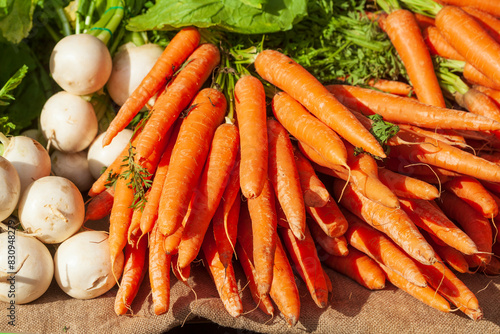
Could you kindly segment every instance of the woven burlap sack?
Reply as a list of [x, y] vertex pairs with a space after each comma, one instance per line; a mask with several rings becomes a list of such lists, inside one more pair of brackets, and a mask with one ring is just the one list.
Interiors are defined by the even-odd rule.
[[262, 333], [444, 333], [500, 333], [500, 279], [479, 274], [458, 276], [477, 296], [484, 313], [484, 319], [474, 322], [460, 312], [444, 313], [437, 311], [390, 285], [383, 290], [372, 292], [358, 285], [349, 279], [326, 268], [333, 284], [333, 296], [327, 308], [319, 309], [313, 302], [302, 282], [297, 280], [301, 299], [301, 315], [298, 324], [292, 328], [288, 327], [283, 318], [277, 315], [272, 319], [256, 308], [248, 290], [245, 286], [246, 280], [239, 266], [235, 266], [240, 285], [245, 314], [237, 318], [231, 317], [225, 310], [210, 277], [201, 263], [196, 263], [192, 269], [192, 275], [189, 280], [190, 288], [172, 277], [170, 311], [166, 314], [159, 316], [153, 314], [149, 280], [147, 274], [132, 307], [133, 315], [116, 316], [113, 309], [116, 287], [99, 298], [91, 300], [76, 300], [64, 294], [54, 282], [45, 295], [28, 305], [17, 305], [15, 312], [15, 327], [8, 325], [8, 304], [1, 304], [0, 319], [0, 332], [39, 333], [162, 333], [191, 320], [197, 317], [203, 318], [226, 327], [249, 330]]

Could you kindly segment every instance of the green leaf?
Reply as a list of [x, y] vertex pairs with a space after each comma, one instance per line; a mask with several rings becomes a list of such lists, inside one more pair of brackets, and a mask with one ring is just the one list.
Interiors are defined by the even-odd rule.
[[398, 126], [388, 122], [384, 121], [382, 115], [375, 114], [368, 116], [373, 122], [370, 131], [375, 137], [381, 145], [385, 145], [390, 138], [397, 134], [399, 130]]
[[5, 40], [11, 43], [17, 44], [24, 38], [28, 36], [32, 26], [33, 13], [38, 0], [19, 0], [15, 1], [7, 0], [0, 0], [0, 40]]
[[8, 102], [4, 100], [15, 100], [15, 98], [11, 93], [14, 89], [18, 87], [28, 71], [28, 67], [25, 65], [23, 65], [5, 84], [0, 90], [0, 106], [5, 106], [11, 103]]
[[[246, 34], [258, 34], [289, 30], [297, 22], [307, 14], [306, 8], [307, 0], [269, 0], [266, 4], [265, 1], [248, 0], [244, 1], [240, 0], [159, 0], [144, 14], [131, 18], [126, 28], [133, 31], [158, 30], [171, 30], [189, 26], [196, 26], [200, 28], [216, 28], [232, 32]], [[259, 2], [262, 8], [254, 7]]]

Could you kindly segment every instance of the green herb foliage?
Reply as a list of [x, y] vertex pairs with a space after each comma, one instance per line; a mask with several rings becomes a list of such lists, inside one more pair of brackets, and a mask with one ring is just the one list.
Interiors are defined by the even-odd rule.
[[388, 140], [397, 134], [399, 130], [398, 126], [389, 122], [384, 121], [382, 115], [375, 114], [367, 117], [373, 121], [370, 131], [373, 135], [379, 142], [386, 151], [387, 153], [388, 147], [386, 144]]
[[19, 43], [23, 38], [27, 37], [31, 29], [33, 14], [37, 1], [35, 0], [4, 0], [0, 2], [0, 41], [14, 43]]

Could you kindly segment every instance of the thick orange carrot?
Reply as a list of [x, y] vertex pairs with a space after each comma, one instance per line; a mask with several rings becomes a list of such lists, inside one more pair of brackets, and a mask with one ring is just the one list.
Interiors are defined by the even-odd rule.
[[311, 147], [325, 160], [332, 164], [346, 166], [347, 154], [344, 144], [335, 132], [305, 110], [303, 106], [286, 93], [280, 92], [274, 96], [272, 102], [273, 112], [276, 118], [285, 128], [292, 135], [300, 141]]
[[348, 212], [344, 213], [349, 222], [349, 227], [345, 235], [346, 239], [350, 245], [372, 258], [373, 260], [386, 266], [403, 277], [410, 282], [418, 286], [424, 287], [428, 284], [416, 266], [413, 260], [408, 256], [386, 236], [382, 233], [371, 227], [354, 215]]
[[228, 267], [223, 266], [219, 259], [212, 229], [210, 228], [203, 241], [202, 252], [205, 266], [209, 272], [215, 284], [220, 297], [224, 306], [231, 316], [236, 317], [240, 316], [242, 314], [243, 310], [242, 302], [240, 298], [236, 279], [232, 263], [229, 263]]
[[254, 198], [260, 195], [267, 175], [268, 163], [268, 143], [266, 127], [266, 107], [264, 87], [258, 79], [252, 76], [247, 75], [239, 79], [236, 84], [234, 89], [235, 101], [235, 107], [238, 125], [240, 132], [241, 151], [240, 178], [241, 188], [243, 195], [247, 198]]
[[462, 174], [442, 168], [422, 163], [415, 163], [414, 161], [410, 161], [407, 157], [403, 156], [393, 157], [389, 157], [384, 164], [384, 168], [402, 174], [412, 177], [431, 184], [441, 184], [456, 176], [460, 176]]
[[412, 13], [409, 10], [401, 9], [392, 12], [387, 17], [384, 24], [384, 28], [399, 55], [402, 60], [418, 99], [422, 103], [439, 107], [445, 107], [445, 101], [435, 73], [433, 63], [425, 43], [420, 29]]
[[346, 276], [352, 279], [361, 285], [371, 290], [379, 290], [385, 288], [385, 274], [377, 263], [365, 254], [350, 246], [348, 254], [345, 256], [337, 256], [333, 255], [321, 256], [322, 261], [325, 265]]
[[368, 81], [368, 85], [372, 87], [387, 93], [396, 94], [394, 95], [410, 96], [413, 92], [413, 87], [406, 83], [400, 81], [396, 81], [383, 79], [372, 79]]
[[429, 26], [423, 30], [422, 34], [425, 42], [429, 50], [432, 55], [437, 55], [449, 59], [465, 61], [465, 58], [458, 53], [447, 41], [442, 35], [439, 30], [439, 29], [434, 26]]
[[463, 273], [469, 273], [469, 267], [467, 262], [464, 256], [461, 252], [454, 248], [446, 244], [439, 239], [435, 236], [423, 230], [422, 234], [433, 248], [438, 256], [452, 268], [458, 272]]
[[476, 19], [480, 24], [489, 34], [491, 36], [500, 44], [500, 19], [488, 13], [478, 9], [471, 7], [466, 6], [461, 8]]
[[436, 199], [439, 195], [439, 191], [435, 186], [420, 180], [391, 171], [385, 168], [380, 168], [378, 173], [380, 181], [386, 185], [397, 197], [429, 200]]
[[323, 122], [356, 147], [361, 147], [366, 151], [376, 156], [385, 157], [385, 154], [378, 142], [336, 98], [330, 95], [323, 85], [312, 75], [300, 65], [280, 52], [272, 50], [266, 50], [259, 53], [255, 60], [255, 67], [259, 75], [263, 78], [286, 92], [303, 105], [308, 110], [319, 118]]
[[478, 252], [477, 246], [472, 239], [451, 221], [448, 218], [445, 214], [429, 201], [416, 199], [400, 199], [401, 207], [416, 225], [433, 235], [446, 244], [466, 254], [474, 254]]
[[220, 60], [220, 55], [218, 49], [214, 45], [208, 44], [202, 44], [195, 50], [187, 60], [187, 64], [169, 84], [167, 88], [157, 99], [142, 133], [137, 144], [137, 161], [147, 158], [151, 153], [154, 147], [158, 142], [167, 132], [183, 110], [187, 107]]
[[130, 244], [127, 244], [125, 251], [125, 262], [120, 286], [116, 295], [114, 308], [116, 315], [122, 315], [132, 308], [130, 307], [138, 291], [146, 270], [144, 269], [147, 264], [146, 257], [148, 240], [145, 238], [141, 238], [136, 248]]
[[463, 7], [472, 7], [491, 14], [497, 17], [500, 17], [500, 4], [495, 0], [439, 0], [443, 3], [456, 6]]
[[430, 26], [435, 26], [435, 20], [431, 17], [417, 13], [414, 13], [415, 18], [418, 24], [422, 31], [423, 30]]
[[269, 161], [268, 177], [273, 187], [278, 201], [286, 217], [290, 227], [295, 236], [299, 239], [303, 240], [306, 223], [306, 211], [298, 172], [296, 166], [292, 145], [288, 133], [280, 123], [270, 118], [267, 122], [268, 139]]
[[332, 238], [340, 236], [344, 234], [347, 229], [348, 225], [347, 221], [340, 210], [334, 199], [330, 197], [326, 205], [322, 207], [306, 207], [308, 213], [312, 218], [315, 223], [322, 229], [325, 234]]
[[170, 275], [171, 255], [164, 252], [163, 248], [164, 240], [164, 236], [159, 233], [157, 226], [155, 226], [149, 236], [149, 274], [153, 306], [155, 314], [158, 315], [168, 312], [170, 301]]
[[479, 70], [476, 67], [469, 63], [465, 63], [463, 70], [463, 76], [469, 84], [479, 85], [491, 88], [491, 89], [500, 90], [500, 83], [496, 82]]
[[199, 92], [192, 103], [192, 107], [188, 115], [183, 121], [171, 158], [161, 197], [158, 214], [158, 221], [160, 232], [165, 235], [170, 235], [179, 227], [188, 209], [189, 203], [203, 168], [215, 130], [223, 120], [226, 108], [226, 101], [223, 94], [215, 89], [208, 88]]
[[178, 264], [181, 269], [189, 265], [197, 256], [209, 225], [218, 207], [228, 181], [230, 173], [234, 164], [239, 146], [239, 137], [238, 128], [233, 124], [226, 123], [221, 125], [216, 129], [201, 178], [193, 195], [191, 212], [186, 222], [179, 247], [178, 256]]
[[303, 194], [304, 202], [307, 207], [321, 207], [327, 204], [330, 198], [329, 193], [323, 183], [318, 177], [311, 164], [294, 145], [294, 153], [296, 166], [299, 174], [300, 183]]
[[239, 214], [241, 202], [240, 198], [236, 198], [233, 203], [228, 212], [224, 212], [224, 205], [222, 205], [222, 200], [212, 220], [214, 235], [220, 260], [226, 268], [232, 258], [237, 238], [237, 230]]
[[324, 232], [318, 224], [314, 222], [310, 217], [307, 220], [308, 227], [312, 236], [313, 240], [324, 250], [328, 253], [334, 255], [340, 256], [344, 256], [348, 254], [347, 243], [345, 236], [331, 237]]
[[344, 207], [376, 229], [384, 233], [412, 257], [418, 261], [428, 264], [434, 263], [436, 260], [435, 254], [430, 245], [427, 243], [414, 224], [401, 208], [391, 209], [370, 200], [363, 196], [349, 184], [347, 185], [339, 181], [334, 181], [334, 190], [335, 198], [340, 200], [340, 202]]
[[166, 254], [173, 255], [177, 255], [178, 251], [178, 247], [184, 230], [184, 226], [180, 225], [176, 231], [172, 234], [164, 238], [164, 250]]
[[103, 146], [108, 145], [117, 133], [125, 128], [150, 98], [158, 92], [174, 74], [180, 66], [196, 48], [200, 41], [200, 35], [197, 29], [192, 27], [188, 27], [179, 31], [173, 39], [169, 43], [154, 65], [141, 83], [128, 98], [122, 107], [107, 129], [105, 137], [103, 140]]
[[86, 206], [85, 213], [85, 217], [84, 221], [93, 220], [99, 220], [109, 215], [111, 211], [113, 205], [114, 197], [114, 187], [108, 187], [106, 190], [98, 194], [89, 200]]
[[447, 41], [470, 63], [480, 71], [496, 82], [500, 84], [500, 46], [480, 25], [474, 18], [458, 7], [452, 6], [444, 6], [438, 13], [435, 18], [436, 27], [439, 29]]
[[481, 116], [457, 110], [437, 107], [424, 104], [410, 98], [403, 97], [384, 93], [373, 90], [353, 86], [339, 85], [330, 85], [326, 87], [342, 103], [348, 107], [361, 112], [366, 115], [379, 114], [387, 121], [396, 123], [411, 124], [427, 128], [436, 129], [458, 129], [484, 131], [500, 130], [500, 123], [494, 121]]
[[482, 263], [487, 264], [491, 258], [491, 252], [493, 241], [492, 230], [490, 222], [465, 202], [450, 192], [442, 193], [439, 201], [437, 202], [445, 214], [451, 219], [457, 221], [460, 226], [475, 243], [480, 253], [472, 255], [472, 258], [475, 259], [478, 266]]
[[[500, 107], [487, 95], [474, 88], [470, 88], [466, 93], [461, 96], [458, 94], [456, 94], [456, 101], [460, 104], [470, 112], [492, 119], [500, 123]], [[494, 134], [498, 137], [500, 136], [500, 132], [496, 131], [495, 130]]]
[[500, 105], [500, 90], [496, 90], [491, 88], [480, 85], [474, 85], [473, 88], [485, 94], [491, 98], [499, 107]]
[[456, 177], [449, 181], [443, 184], [443, 188], [451, 192], [463, 200], [476, 210], [481, 213], [484, 217], [489, 218], [495, 217], [499, 212], [498, 205], [489, 193], [479, 181], [469, 176], [462, 176], [460, 177]]

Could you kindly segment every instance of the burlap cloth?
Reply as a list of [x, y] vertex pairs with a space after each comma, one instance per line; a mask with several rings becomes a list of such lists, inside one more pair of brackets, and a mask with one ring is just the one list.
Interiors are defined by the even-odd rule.
[[[265, 333], [446, 333], [500, 333], [500, 278], [481, 275], [458, 275], [477, 296], [484, 312], [485, 318], [475, 323], [460, 312], [442, 313], [431, 308], [390, 285], [385, 290], [372, 292], [358, 285], [349, 279], [327, 268], [328, 274], [332, 280], [334, 292], [331, 302], [325, 310], [316, 307], [302, 282], [297, 280], [301, 297], [301, 314], [299, 323], [293, 328], [289, 328], [279, 315], [272, 319], [259, 310], [253, 310], [255, 306], [247, 288], [241, 292], [245, 310], [249, 313], [233, 319], [225, 310], [218, 296], [214, 285], [202, 264], [195, 264], [192, 270], [192, 276], [189, 281], [197, 295], [197, 301], [191, 290], [173, 277], [171, 287], [171, 301], [169, 313], [157, 317], [152, 311], [152, 301], [149, 292], [149, 278], [146, 276], [132, 307], [134, 312], [133, 316], [116, 316], [113, 309], [116, 287], [104, 295], [94, 300], [75, 300], [63, 293], [54, 281], [46, 294], [31, 304], [16, 306], [16, 327], [8, 326], [7, 305], [0, 303], [0, 332], [42, 333], [163, 333], [198, 316], [223, 326]], [[241, 288], [245, 285], [246, 280], [240, 266], [236, 265], [236, 272]]]

